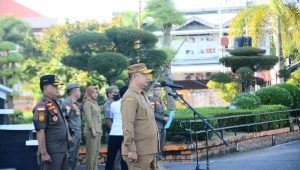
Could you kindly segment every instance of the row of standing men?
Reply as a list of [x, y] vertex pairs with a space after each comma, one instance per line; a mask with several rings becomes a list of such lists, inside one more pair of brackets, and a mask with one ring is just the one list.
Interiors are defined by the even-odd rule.
[[[139, 169], [157, 169], [156, 161], [159, 157], [161, 148], [163, 148], [166, 133], [163, 124], [169, 119], [164, 113], [164, 105], [160, 98], [161, 94], [161, 86], [157, 83], [152, 85], [153, 96], [148, 98], [144, 89], [148, 86], [149, 80], [149, 75], [153, 72], [142, 63], [129, 66], [128, 70], [130, 81], [128, 88], [124, 87], [119, 90], [115, 87], [109, 87], [106, 91], [108, 100], [104, 107], [106, 129], [111, 131], [107, 135], [108, 141], [108, 155], [106, 165], [106, 169]], [[96, 100], [98, 96], [98, 90], [96, 86], [87, 86], [82, 105], [77, 101], [80, 97], [80, 85], [76, 83], [69, 84], [66, 89], [67, 97], [60, 103], [58, 99], [59, 94], [58, 87], [60, 84], [56, 79], [55, 75], [45, 75], [40, 78], [40, 87], [43, 94], [42, 98], [36, 105], [33, 110], [34, 125], [37, 133], [39, 160], [41, 169], [62, 170], [71, 169], [75, 169], [79, 152], [82, 133], [84, 133], [86, 144], [86, 169], [91, 170], [96, 170], [102, 134], [101, 115], [101, 110]], [[82, 129], [82, 119], [85, 119], [84, 131]]]

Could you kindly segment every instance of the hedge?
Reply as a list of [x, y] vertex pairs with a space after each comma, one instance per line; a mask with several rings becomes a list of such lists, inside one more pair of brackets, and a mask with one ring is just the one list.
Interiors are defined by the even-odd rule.
[[239, 47], [241, 48], [237, 48], [233, 50], [230, 50], [229, 53], [234, 56], [253, 56], [262, 55], [264, 54], [266, 50], [260, 49], [261, 48], [247, 47]]
[[[167, 131], [167, 141], [177, 143], [185, 143], [189, 142], [191, 137], [195, 140], [195, 136], [192, 134], [190, 134], [184, 129], [189, 128], [189, 125], [184, 123], [180, 124], [182, 121], [186, 121], [193, 120], [193, 112], [187, 109], [180, 109], [176, 111], [175, 118], [170, 127]], [[287, 110], [288, 107], [281, 105], [262, 105], [255, 109], [229, 109], [226, 107], [204, 108], [200, 108], [195, 110], [197, 111], [207, 118], [211, 118], [229, 116], [242, 115], [256, 113], [270, 112], [272, 111]], [[232, 126], [235, 122], [235, 125], [243, 124], [248, 123], [252, 123], [269, 120], [274, 120], [280, 118], [285, 118], [287, 113], [280, 113], [282, 114], [277, 114], [270, 116], [253, 116], [247, 120], [244, 118], [239, 118], [228, 120], [221, 121], [221, 127]], [[262, 126], [253, 126], [249, 128], [240, 128], [236, 131], [256, 131], [269, 129], [269, 125], [264, 125]], [[279, 123], [272, 123], [270, 128], [275, 128], [280, 127], [287, 126], [287, 122], [281, 122]], [[198, 124], [193, 123], [192, 126], [194, 129], [197, 125], [198, 130], [204, 130], [204, 127], [202, 123]], [[214, 120], [208, 122], [212, 124], [212, 126], [216, 128], [218, 125], [218, 121]], [[203, 140], [205, 139], [204, 133], [198, 134], [198, 139]], [[209, 134], [209, 138], [213, 137], [211, 131]]]
[[261, 100], [261, 104], [268, 105], [278, 105], [276, 104], [284, 105], [290, 107], [293, 105], [293, 99], [289, 92], [286, 90], [285, 89], [274, 86], [270, 87], [268, 87], [262, 88], [255, 92], [255, 95], [259, 96]]
[[238, 108], [245, 109], [251, 109], [258, 108], [260, 106], [261, 102], [260, 98], [257, 96], [253, 94], [249, 93], [242, 93], [238, 95], [234, 98], [233, 105], [237, 106]]
[[288, 91], [292, 97], [293, 103], [292, 108], [299, 108], [300, 106], [300, 87], [299, 89], [296, 85], [288, 84], [278, 84], [274, 86], [277, 87], [282, 88]]

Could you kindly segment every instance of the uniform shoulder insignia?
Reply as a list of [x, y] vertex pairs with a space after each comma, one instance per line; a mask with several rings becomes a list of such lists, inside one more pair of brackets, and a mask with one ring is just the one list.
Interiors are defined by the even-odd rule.
[[38, 121], [41, 122], [45, 122], [46, 113], [43, 111], [39, 111], [38, 114]]
[[36, 110], [39, 111], [45, 111], [46, 110], [46, 106], [40, 105], [42, 106], [37, 106]]
[[133, 97], [128, 97], [123, 100], [125, 101], [133, 101], [134, 100]]

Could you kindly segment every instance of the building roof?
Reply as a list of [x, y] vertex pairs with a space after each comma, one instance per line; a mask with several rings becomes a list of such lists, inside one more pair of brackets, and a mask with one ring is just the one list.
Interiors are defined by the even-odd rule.
[[21, 19], [26, 22], [34, 29], [39, 29], [48, 28], [54, 25], [58, 22], [58, 19], [54, 18], [28, 18], [24, 19]]
[[197, 31], [198, 29], [199, 31], [199, 25], [200, 23], [202, 27], [207, 29], [211, 29], [215, 27], [214, 24], [213, 24], [198, 17], [194, 16], [193, 16], [187, 20], [185, 24], [184, 24], [175, 30], [187, 30], [188, 26], [194, 23], [197, 23], [198, 25]]
[[42, 18], [45, 17], [40, 14], [18, 3], [13, 0], [0, 0], [0, 16], [10, 15], [14, 16], [18, 18]]
[[13, 90], [5, 86], [0, 84], [0, 99], [4, 99], [5, 100], [8, 94], [12, 93], [13, 91]]
[[12, 89], [5, 86], [1, 84], [0, 85], [0, 91], [8, 94], [13, 92], [13, 90]]

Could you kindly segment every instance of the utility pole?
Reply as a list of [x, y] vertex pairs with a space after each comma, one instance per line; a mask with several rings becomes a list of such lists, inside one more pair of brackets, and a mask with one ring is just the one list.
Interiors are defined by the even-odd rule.
[[142, 0], [139, 0], [139, 4], [138, 17], [138, 29], [141, 29], [141, 6]]

